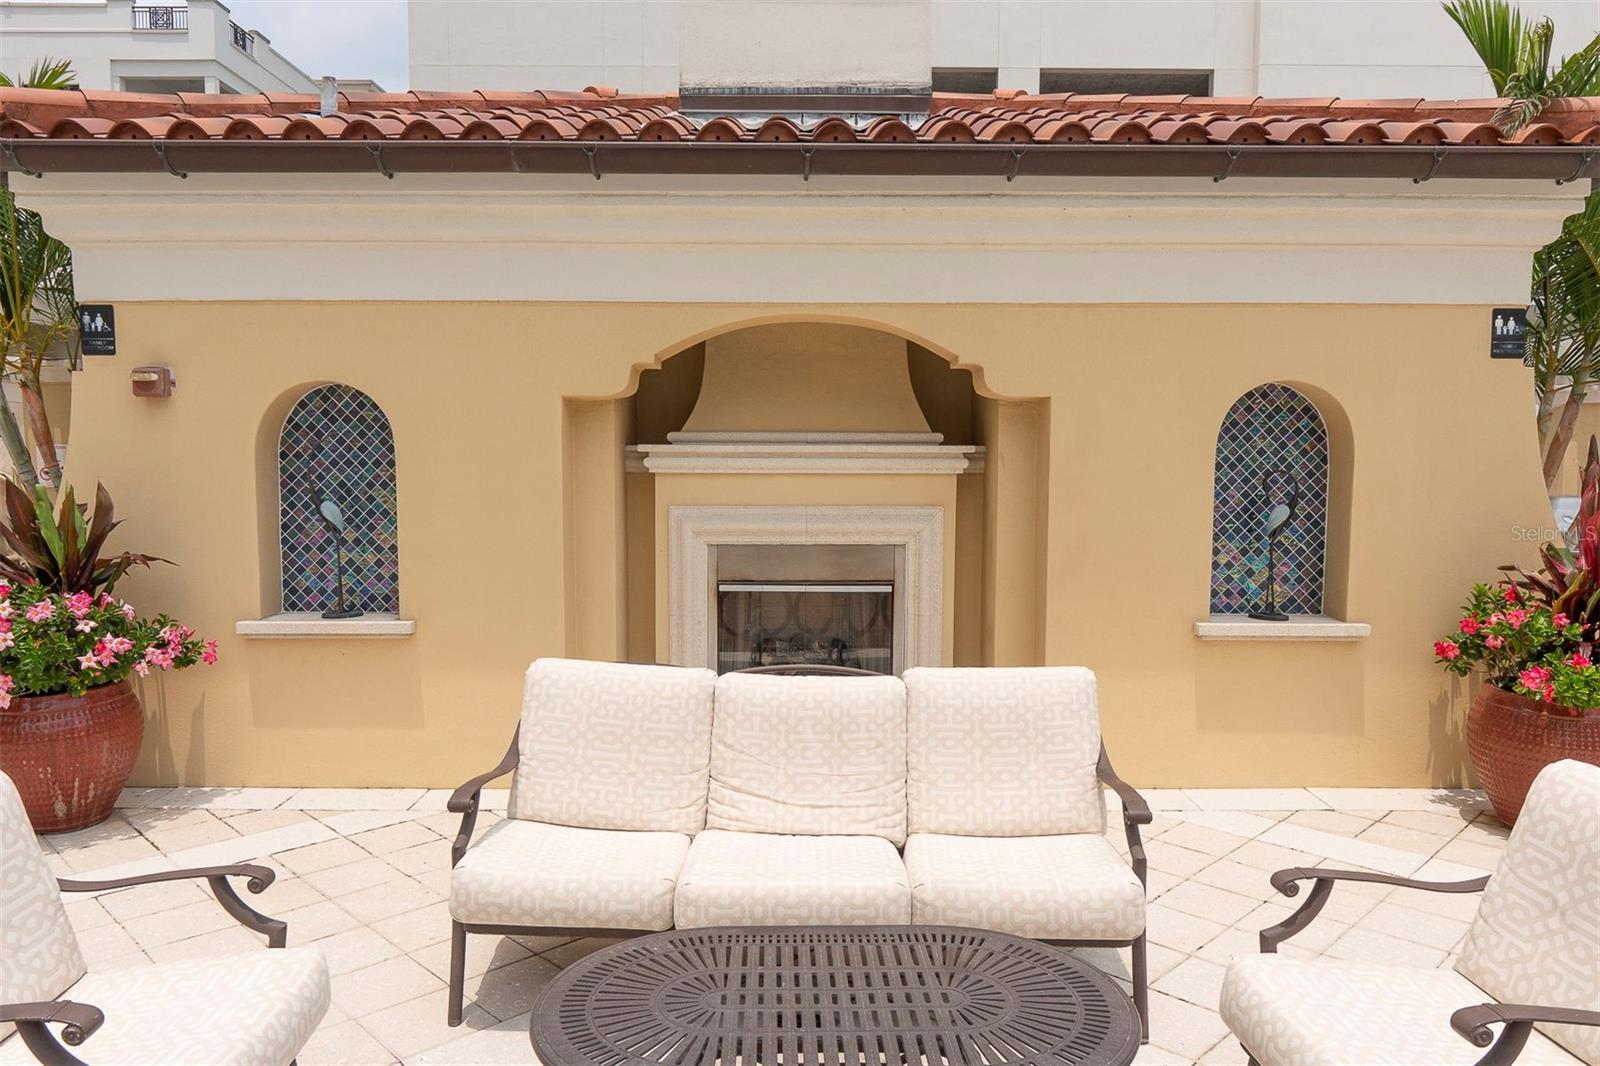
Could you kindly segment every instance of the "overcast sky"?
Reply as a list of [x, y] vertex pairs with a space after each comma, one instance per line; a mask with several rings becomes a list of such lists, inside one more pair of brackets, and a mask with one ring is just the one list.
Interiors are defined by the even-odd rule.
[[238, 25], [263, 32], [279, 52], [313, 78], [329, 75], [347, 78], [373, 77], [388, 91], [408, 89], [407, 21], [405, 0], [224, 0]]

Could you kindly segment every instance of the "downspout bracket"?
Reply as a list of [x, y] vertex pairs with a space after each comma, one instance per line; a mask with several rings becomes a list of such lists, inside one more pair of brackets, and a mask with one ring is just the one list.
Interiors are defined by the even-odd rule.
[[168, 157], [164, 138], [157, 138], [152, 141], [155, 151], [163, 166], [168, 173], [180, 179], [187, 179], [189, 176], [187, 172], [177, 170], [170, 161]]
[[10, 140], [0, 140], [0, 149], [8, 161], [10, 168], [35, 179], [42, 179], [42, 172], [34, 171], [29, 169], [21, 163], [16, 153], [14, 143]]

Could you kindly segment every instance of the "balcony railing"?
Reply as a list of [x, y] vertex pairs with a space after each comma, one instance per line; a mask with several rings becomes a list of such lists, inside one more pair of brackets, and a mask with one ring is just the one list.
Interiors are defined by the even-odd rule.
[[236, 23], [230, 21], [229, 25], [232, 45], [248, 54], [253, 53], [254, 38], [250, 32]]
[[188, 29], [188, 9], [183, 6], [133, 6], [132, 11], [132, 30], [137, 31], [168, 31]]

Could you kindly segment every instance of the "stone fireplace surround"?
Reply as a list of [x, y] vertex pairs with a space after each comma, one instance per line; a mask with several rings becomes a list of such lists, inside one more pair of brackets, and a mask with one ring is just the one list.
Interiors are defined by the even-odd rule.
[[896, 643], [903, 651], [900, 668], [943, 664], [944, 547], [944, 511], [938, 506], [713, 506], [685, 505], [669, 507], [669, 659], [677, 664], [716, 667], [714, 549], [719, 545], [792, 545], [863, 544], [893, 546], [901, 552], [897, 593]]

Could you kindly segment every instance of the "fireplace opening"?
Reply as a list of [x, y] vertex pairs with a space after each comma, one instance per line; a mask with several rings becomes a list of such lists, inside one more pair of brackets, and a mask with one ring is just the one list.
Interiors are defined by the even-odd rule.
[[853, 667], [888, 674], [898, 672], [899, 605], [896, 594], [899, 549], [890, 545], [742, 545], [719, 547], [715, 584], [716, 666], [719, 673], [760, 665], [825, 664]]

